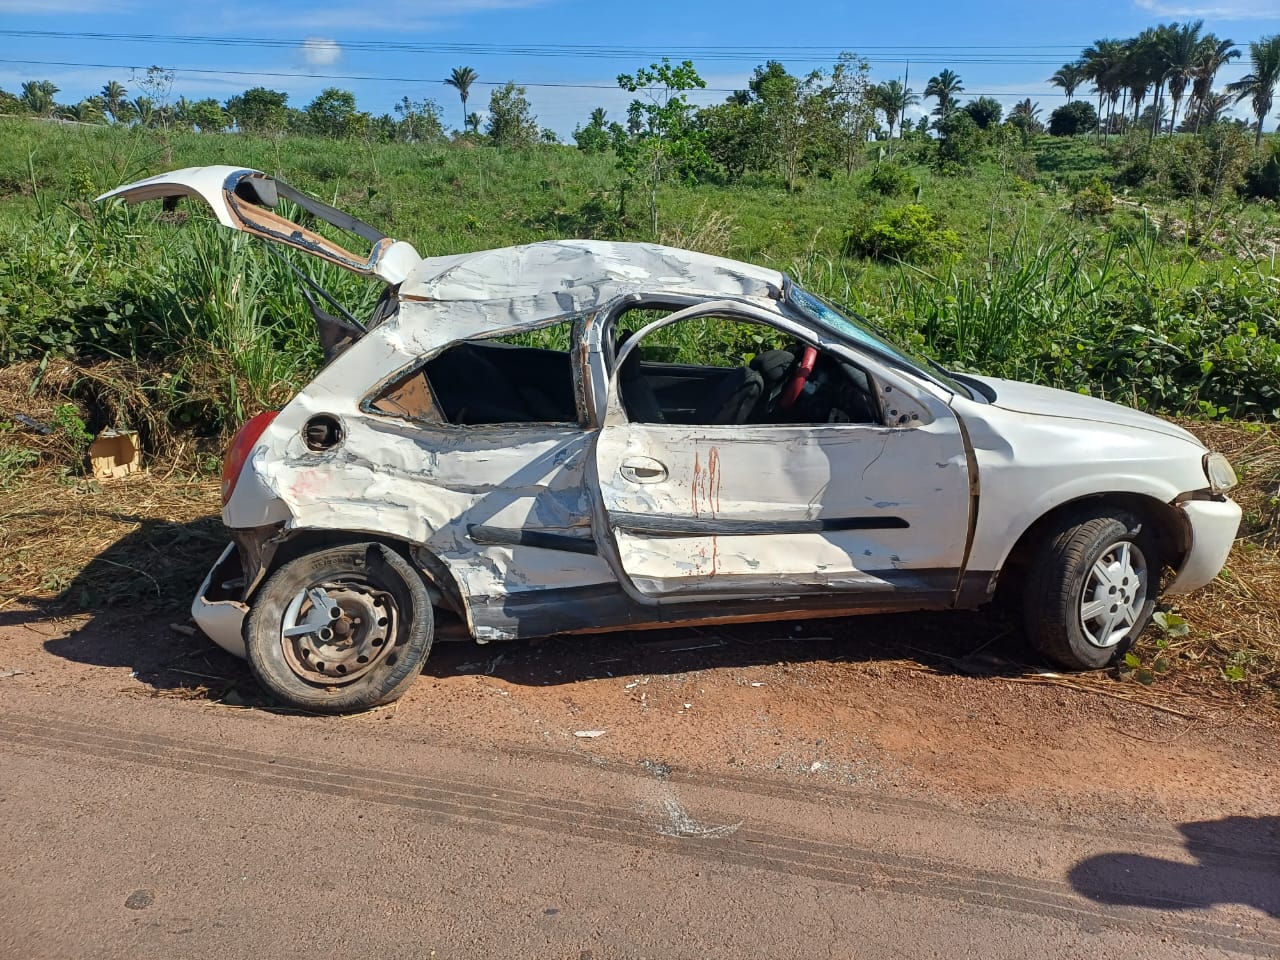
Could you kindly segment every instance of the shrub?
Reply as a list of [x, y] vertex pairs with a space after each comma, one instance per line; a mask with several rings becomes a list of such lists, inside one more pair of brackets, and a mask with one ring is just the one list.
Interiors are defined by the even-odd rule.
[[889, 197], [897, 197], [914, 191], [919, 186], [916, 178], [901, 165], [896, 163], [881, 163], [874, 168], [867, 179], [866, 184], [869, 189], [881, 195]]
[[938, 123], [940, 138], [938, 145], [938, 157], [942, 167], [967, 167], [977, 162], [982, 151], [983, 139], [981, 130], [971, 116], [961, 109], [952, 113]]
[[1098, 126], [1098, 114], [1092, 105], [1082, 100], [1077, 100], [1056, 109], [1051, 113], [1048, 131], [1052, 136], [1071, 136], [1092, 131]]
[[1080, 219], [1105, 216], [1111, 213], [1114, 208], [1114, 199], [1110, 186], [1096, 177], [1074, 195], [1071, 202], [1071, 213]]
[[1259, 159], [1247, 170], [1242, 191], [1248, 198], [1280, 200], [1280, 145], [1272, 143], [1268, 156]]
[[846, 240], [845, 251], [847, 255], [864, 256], [876, 259], [909, 261], [924, 259], [954, 250], [959, 246], [959, 240], [954, 231], [942, 228], [936, 216], [920, 204], [909, 204], [884, 211], [879, 217], [850, 233]]

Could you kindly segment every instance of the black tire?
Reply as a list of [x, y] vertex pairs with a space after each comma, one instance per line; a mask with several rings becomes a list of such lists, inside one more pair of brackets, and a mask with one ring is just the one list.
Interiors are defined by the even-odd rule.
[[1155, 541], [1135, 516], [1121, 512], [1109, 513], [1079, 513], [1064, 519], [1047, 534], [1029, 568], [1023, 603], [1024, 624], [1029, 641], [1048, 661], [1068, 670], [1091, 670], [1108, 666], [1126, 653], [1151, 617], [1159, 593], [1161, 562]]
[[286, 563], [269, 578], [253, 600], [247, 623], [246, 641], [249, 663], [256, 678], [272, 697], [285, 705], [312, 712], [334, 713], [356, 711], [391, 702], [403, 695], [421, 670], [431, 648], [434, 631], [433, 609], [422, 577], [406, 559], [380, 543], [359, 543], [307, 553]]

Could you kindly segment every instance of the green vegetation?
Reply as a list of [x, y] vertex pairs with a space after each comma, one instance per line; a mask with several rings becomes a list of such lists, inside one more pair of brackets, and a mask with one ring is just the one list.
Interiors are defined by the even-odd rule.
[[[1280, 146], [1218, 117], [1230, 95], [1264, 104], [1272, 41], [1252, 45], [1250, 83], [1214, 94], [1213, 74], [1240, 51], [1192, 23], [1161, 26], [1128, 41], [1100, 41], [1051, 78], [1071, 97], [1087, 81], [1098, 95], [1098, 109], [1077, 98], [1050, 114], [1046, 137], [1040, 107], [1028, 98], [1008, 112], [987, 96], [962, 102], [963, 78], [943, 69], [923, 87], [934, 120], [904, 116], [922, 98], [898, 81], [871, 84], [865, 60], [845, 53], [832, 68], [797, 77], [770, 60], [722, 104], [695, 109], [686, 93], [704, 85], [693, 64], [663, 61], [617, 79], [635, 97], [623, 126], [595, 109], [566, 148], [539, 126], [520, 87], [510, 84], [492, 91], [485, 134], [467, 108], [476, 71], [459, 66], [445, 82], [460, 95], [464, 129], [447, 138], [437, 104], [403, 98], [390, 116], [361, 112], [350, 93], [332, 87], [298, 110], [279, 92], [257, 87], [220, 103], [171, 98], [172, 74], [151, 69], [135, 97], [115, 80], [75, 110], [92, 122], [70, 128], [39, 119], [0, 119], [0, 364], [70, 357], [84, 369], [103, 359], [126, 364], [101, 407], [169, 429], [221, 435], [251, 412], [284, 401], [319, 362], [309, 315], [284, 262], [260, 245], [217, 228], [201, 208], [93, 204], [92, 197], [122, 183], [177, 166], [228, 163], [264, 169], [434, 255], [568, 236], [660, 241], [777, 267], [870, 319], [891, 337], [962, 369], [1034, 380], [1169, 413], [1258, 418], [1280, 417], [1280, 283], [1275, 272]], [[369, 312], [380, 290], [328, 266], [306, 264], [357, 315]], [[36, 118], [68, 116], [51, 84], [34, 80], [4, 102]], [[1139, 107], [1151, 95], [1149, 125]]]

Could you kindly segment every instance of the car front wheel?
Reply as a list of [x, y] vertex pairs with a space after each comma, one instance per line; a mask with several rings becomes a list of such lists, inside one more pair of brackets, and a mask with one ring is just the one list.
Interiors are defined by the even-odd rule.
[[1130, 514], [1118, 512], [1113, 514], [1081, 514], [1062, 522], [1046, 540], [1030, 567], [1024, 601], [1024, 622], [1029, 639], [1041, 654], [1060, 667], [1075, 670], [1104, 668], [1126, 652], [1150, 619], [1159, 591], [1161, 562], [1154, 539], [1145, 531], [1140, 521]]
[[270, 577], [253, 601], [246, 630], [248, 660], [257, 679], [272, 696], [287, 705], [308, 711], [331, 713], [361, 710], [400, 698], [420, 672], [430, 650], [434, 631], [433, 609], [422, 577], [406, 559], [382, 543], [360, 543], [315, 551], [289, 561]]

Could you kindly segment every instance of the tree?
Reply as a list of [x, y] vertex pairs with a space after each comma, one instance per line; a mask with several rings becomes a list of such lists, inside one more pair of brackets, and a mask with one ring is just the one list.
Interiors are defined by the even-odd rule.
[[210, 97], [192, 102], [187, 106], [187, 118], [189, 123], [202, 133], [222, 133], [227, 127], [230, 119], [226, 111], [216, 99]]
[[17, 96], [0, 88], [0, 115], [18, 115], [25, 111], [25, 107], [22, 100]]
[[1016, 104], [1011, 112], [1007, 122], [1019, 130], [1023, 146], [1028, 146], [1031, 136], [1043, 133], [1044, 126], [1039, 119], [1041, 110], [1038, 103], [1033, 103], [1029, 97]]
[[[1098, 96], [1098, 105], [1094, 114], [1096, 127], [1098, 116], [1102, 114], [1105, 100], [1109, 98], [1114, 102], [1117, 92], [1122, 88], [1123, 68], [1128, 52], [1125, 41], [1113, 39], [1103, 39], [1086, 48], [1082, 55], [1083, 67], [1086, 78], [1092, 83]], [[1052, 115], [1049, 132], [1053, 132]], [[1099, 128], [1101, 134], [1105, 134], [1105, 128]]]
[[620, 74], [616, 81], [626, 92], [643, 94], [629, 105], [628, 117], [639, 128], [632, 137], [619, 139], [615, 146], [619, 155], [619, 165], [627, 179], [640, 179], [647, 188], [653, 237], [658, 237], [658, 217], [657, 194], [660, 184], [680, 171], [689, 176], [710, 165], [702, 132], [694, 121], [693, 108], [685, 94], [688, 90], [705, 88], [705, 83], [689, 60], [673, 66], [668, 58], [638, 70], [633, 74]]
[[357, 112], [355, 96], [352, 92], [332, 87], [323, 90], [305, 109], [305, 124], [308, 131], [317, 135], [332, 138], [342, 138], [361, 134], [369, 122], [369, 115]]
[[413, 101], [407, 96], [403, 96], [400, 102], [394, 106], [394, 112], [400, 116], [400, 123], [394, 127], [394, 138], [407, 142], [426, 142], [439, 139], [443, 134], [443, 127], [441, 109], [435, 101], [428, 99]]
[[[1241, 52], [1231, 40], [1219, 40], [1212, 34], [1208, 34], [1202, 39], [1194, 64], [1192, 80], [1192, 96], [1197, 106], [1193, 127], [1193, 131], [1198, 131], [1200, 123], [1206, 119], [1205, 110], [1213, 96], [1212, 89], [1218, 71], [1231, 60], [1241, 56]], [[1216, 114], [1210, 122], [1216, 122], [1218, 118]]]
[[759, 85], [757, 94], [762, 111], [765, 140], [774, 163], [778, 167], [789, 192], [794, 192], [806, 155], [831, 154], [836, 136], [836, 129], [831, 109], [831, 90], [823, 84], [824, 76], [820, 71], [813, 71], [804, 80], [784, 73], [772, 73]]
[[127, 89], [117, 81], [113, 80], [103, 86], [100, 95], [104, 103], [105, 112], [109, 115], [114, 122], [124, 122], [130, 118], [122, 112], [122, 106], [127, 104]]
[[982, 136], [976, 123], [969, 113], [963, 110], [952, 109], [947, 115], [939, 119], [935, 125], [939, 133], [938, 156], [940, 163], [944, 166], [968, 166], [977, 160], [982, 144]]
[[19, 98], [28, 111], [40, 116], [51, 116], [56, 106], [55, 97], [60, 89], [49, 80], [42, 81], [28, 81], [23, 83]]
[[1092, 105], [1082, 100], [1070, 103], [1056, 109], [1051, 113], [1048, 129], [1051, 136], [1071, 136], [1092, 131], [1098, 126], [1098, 115]]
[[939, 101], [933, 113], [940, 118], [946, 118], [955, 108], [956, 99], [964, 89], [959, 76], [949, 69], [944, 69], [937, 75], [929, 79], [924, 91], [924, 98], [934, 97]]
[[450, 76], [443, 81], [447, 85], [455, 88], [460, 96], [464, 121], [463, 127], [464, 133], [468, 123], [467, 103], [471, 86], [478, 80], [478, 74], [474, 69], [468, 66], [452, 68]]
[[1176, 125], [1179, 108], [1187, 87], [1194, 77], [1202, 40], [1203, 19], [1192, 22], [1170, 25], [1167, 48], [1168, 54], [1167, 78], [1172, 110], [1170, 121], [1170, 133]]
[[603, 108], [597, 107], [591, 112], [587, 124], [583, 127], [575, 127], [573, 134], [574, 140], [579, 150], [589, 153], [601, 153], [609, 148], [613, 138], [606, 122], [607, 113]]
[[993, 98], [984, 96], [970, 101], [963, 109], [974, 121], [980, 129], [986, 129], [999, 123], [1003, 115], [1002, 105]]
[[466, 126], [470, 128], [471, 133], [478, 135], [481, 119], [480, 113], [473, 112], [466, 115], [465, 121], [464, 134], [466, 131]]
[[1057, 70], [1049, 80], [1052, 85], [1062, 88], [1066, 94], [1068, 103], [1072, 102], [1075, 91], [1087, 78], [1083, 61], [1078, 60], [1073, 62], [1065, 64]]
[[525, 95], [527, 90], [510, 82], [494, 90], [491, 95], [486, 133], [497, 147], [522, 147], [530, 145], [538, 139], [540, 133], [536, 118], [531, 112], [531, 107]]
[[1275, 89], [1280, 82], [1280, 33], [1250, 43], [1250, 58], [1251, 72], [1238, 81], [1228, 84], [1227, 91], [1235, 96], [1236, 104], [1248, 98], [1257, 121], [1255, 146], [1261, 148], [1264, 122], [1272, 107]]
[[907, 108], [920, 104], [920, 97], [909, 88], [905, 88], [900, 81], [894, 79], [879, 84], [875, 89], [875, 106], [885, 113], [889, 131], [889, 138], [893, 139], [895, 125], [902, 118]]
[[[741, 102], [735, 95], [730, 96], [726, 102], [701, 109], [696, 113], [696, 124], [702, 136], [705, 149], [712, 160], [719, 164], [731, 180], [739, 179], [747, 169], [761, 169], [767, 166], [767, 152], [764, 147], [765, 139], [763, 114], [759, 104], [753, 101]], [[627, 132], [616, 123], [610, 126], [618, 128], [618, 133], [611, 138], [616, 144], [619, 133], [624, 140]]]
[[869, 76], [869, 62], [846, 50], [839, 55], [831, 78], [831, 99], [836, 129], [836, 138], [838, 150], [843, 159], [846, 173], [851, 173], [865, 158], [865, 147], [869, 133], [874, 123], [874, 113], [877, 106]]
[[232, 121], [241, 131], [251, 133], [279, 132], [285, 129], [289, 121], [288, 94], [261, 87], [255, 87], [227, 100], [225, 106]]

